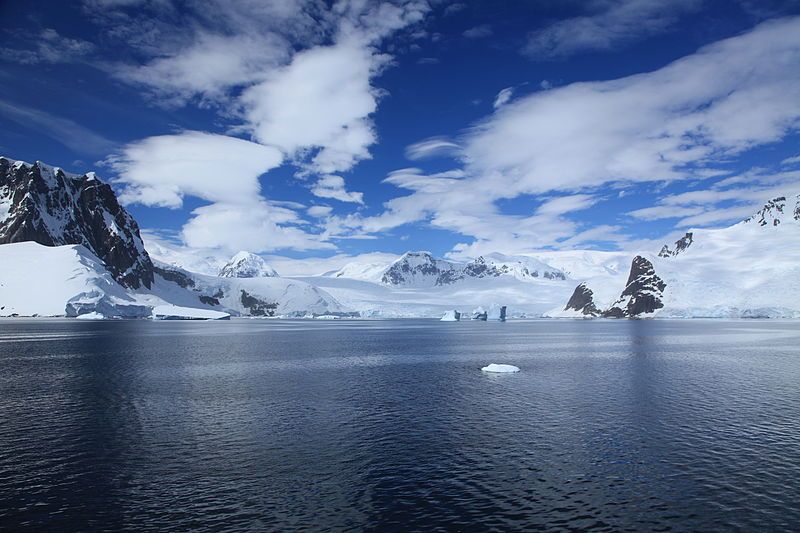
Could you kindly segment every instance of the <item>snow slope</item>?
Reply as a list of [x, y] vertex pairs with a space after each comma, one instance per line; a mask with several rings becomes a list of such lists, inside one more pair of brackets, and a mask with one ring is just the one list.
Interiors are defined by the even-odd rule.
[[529, 316], [536, 317], [551, 309], [560, 302], [566, 302], [574, 289], [575, 281], [537, 279], [522, 281], [510, 276], [465, 279], [453, 284], [434, 287], [415, 287], [395, 286], [341, 277], [318, 276], [294, 278], [317, 286], [330, 294], [345, 307], [360, 312], [363, 317], [422, 317], [439, 318], [447, 311], [458, 310], [468, 317], [470, 311], [478, 306], [488, 307], [506, 305], [509, 317]]
[[118, 317], [139, 318], [150, 316], [154, 307], [168, 305], [248, 316], [347, 314], [347, 310], [329, 294], [307, 283], [284, 278], [222, 278], [191, 273], [157, 262], [152, 288], [126, 289], [113, 278], [99, 259], [82, 245], [46, 246], [33, 242], [0, 245], [0, 316], [72, 316], [96, 313], [108, 318]]
[[651, 257], [656, 271], [667, 284], [664, 294], [664, 308], [658, 316], [687, 317], [800, 317], [800, 200], [797, 195], [790, 195], [788, 201], [778, 202], [782, 206], [781, 210], [765, 208], [750, 219], [723, 229], [692, 230], [694, 242], [682, 253], [672, 257]]
[[63, 316], [68, 314], [67, 303], [73, 304], [71, 315], [78, 314], [77, 308], [92, 306], [91, 311], [98, 311], [106, 317], [118, 316], [139, 317], [148, 315], [150, 310], [114, 280], [98, 258], [82, 245], [70, 245], [49, 247], [33, 242], [0, 245], [0, 316], [10, 316], [15, 314], [23, 316]]

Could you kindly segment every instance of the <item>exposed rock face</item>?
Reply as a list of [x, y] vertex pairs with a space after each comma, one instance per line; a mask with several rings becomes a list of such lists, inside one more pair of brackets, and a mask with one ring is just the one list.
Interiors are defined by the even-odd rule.
[[622, 292], [620, 298], [612, 304], [610, 308], [603, 312], [601, 316], [613, 318], [635, 318], [645, 314], [650, 314], [663, 307], [662, 297], [666, 284], [655, 272], [653, 264], [643, 256], [636, 256], [632, 262], [630, 274], [625, 288]]
[[381, 282], [390, 285], [409, 285], [413, 284], [442, 285], [449, 284], [457, 280], [460, 273], [451, 262], [436, 259], [428, 252], [407, 252], [384, 272]]
[[593, 291], [584, 283], [580, 283], [576, 288], [564, 309], [565, 310], [573, 310], [587, 316], [600, 316], [600, 311], [595, 305]]
[[763, 208], [758, 211], [752, 216], [745, 220], [746, 223], [755, 223], [761, 226], [777, 226], [792, 219], [796, 221], [800, 221], [800, 195], [788, 197], [782, 196], [774, 198], [766, 203]]
[[251, 316], [266, 316], [273, 317], [277, 308], [277, 303], [266, 302], [250, 294], [245, 290], [241, 290], [241, 302], [244, 307], [248, 309]]
[[128, 288], [151, 287], [153, 280], [153, 265], [143, 245], [138, 226], [133, 217], [119, 204], [111, 187], [97, 178], [92, 172], [78, 177], [39, 162], [31, 164], [0, 157], [0, 244], [31, 241], [48, 246], [79, 244], [85, 246], [101, 260], [117, 282]]
[[264, 261], [264, 259], [257, 255], [246, 251], [241, 251], [232, 257], [227, 264], [223, 266], [219, 273], [219, 277], [236, 278], [278, 277], [278, 273]]
[[664, 245], [658, 255], [660, 257], [665, 258], [674, 256], [678, 255], [686, 250], [692, 244], [693, 240], [693, 232], [687, 232], [684, 237], [675, 242], [675, 247], [674, 251], [669, 249], [668, 245]]
[[449, 285], [468, 278], [486, 278], [512, 275], [521, 278], [542, 278], [552, 280], [566, 280], [564, 272], [552, 268], [532, 269], [518, 261], [503, 262], [485, 258], [481, 256], [467, 263], [463, 263], [434, 258], [429, 252], [407, 252], [384, 272], [380, 282], [390, 285], [440, 286]]

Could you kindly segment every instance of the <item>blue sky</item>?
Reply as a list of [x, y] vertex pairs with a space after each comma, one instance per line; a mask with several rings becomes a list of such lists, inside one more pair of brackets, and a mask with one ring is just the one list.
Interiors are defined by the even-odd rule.
[[350, 259], [420, 249], [459, 258], [490, 252], [525, 253], [540, 249], [648, 249], [693, 227], [721, 226], [740, 220], [771, 195], [796, 189], [800, 175], [800, 1], [622, 0], [495, 2], [443, 2], [431, 0], [361, 1], [85, 0], [81, 2], [5, 1], [0, 6], [3, 28], [0, 38], [0, 152], [12, 158], [44, 161], [77, 173], [93, 170], [112, 183], [151, 241], [177, 253], [223, 257], [243, 248], [273, 257]]

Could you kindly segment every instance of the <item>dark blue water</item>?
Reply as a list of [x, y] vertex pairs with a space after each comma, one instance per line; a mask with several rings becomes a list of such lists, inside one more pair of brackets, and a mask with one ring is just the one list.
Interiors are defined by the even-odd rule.
[[[547, 321], [447, 324], [430, 321], [237, 321], [206, 323], [156, 322], [0, 321], [0, 528], [18, 530], [334, 530], [463, 530], [796, 531], [800, 525], [800, 322], [744, 321]], [[491, 362], [516, 364], [523, 372], [511, 375], [486, 375], [478, 369]]]

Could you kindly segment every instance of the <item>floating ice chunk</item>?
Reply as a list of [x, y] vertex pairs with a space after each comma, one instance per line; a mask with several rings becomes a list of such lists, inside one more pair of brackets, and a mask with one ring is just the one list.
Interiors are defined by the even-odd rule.
[[75, 318], [83, 320], [104, 320], [106, 317], [102, 314], [98, 312], [91, 312], [76, 316]]
[[461, 315], [459, 311], [454, 310], [446, 311], [440, 320], [449, 322], [456, 321], [460, 321]]
[[169, 305], [161, 305], [153, 308], [152, 313], [152, 319], [157, 320], [225, 320], [230, 319], [230, 315], [227, 313], [210, 310], [192, 308]]
[[485, 372], [500, 373], [512, 373], [519, 372], [520, 368], [513, 365], [501, 364], [497, 364], [493, 363], [480, 369]]

